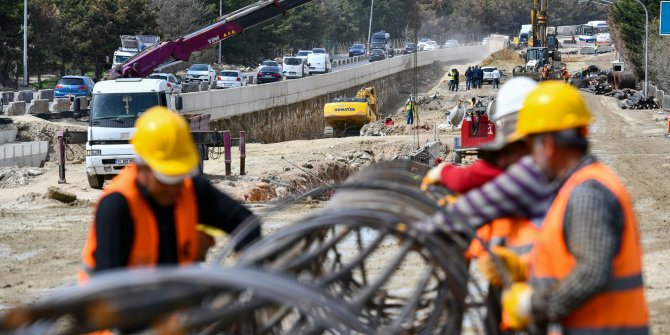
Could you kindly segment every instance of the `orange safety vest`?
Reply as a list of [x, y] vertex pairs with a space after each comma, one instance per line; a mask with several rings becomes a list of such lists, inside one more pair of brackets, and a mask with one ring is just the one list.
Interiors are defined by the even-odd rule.
[[595, 180], [609, 189], [616, 197], [622, 209], [624, 217], [624, 225], [620, 249], [616, 257], [612, 260], [613, 272], [606, 287], [574, 310], [560, 321], [564, 334], [640, 335], [649, 334], [648, 324], [649, 320], [642, 279], [642, 254], [637, 225], [630, 198], [623, 185], [613, 172], [600, 163], [593, 163], [575, 172], [560, 190], [549, 211], [531, 254], [531, 282], [534, 287], [547, 288], [569, 275], [576, 263], [565, 242], [564, 231], [564, 216], [571, 192], [578, 185], [588, 180]]
[[528, 257], [539, 232], [539, 228], [530, 220], [523, 218], [499, 218], [481, 227], [477, 231], [477, 235], [478, 239], [473, 239], [467, 252], [468, 257], [476, 258], [482, 256], [486, 251], [486, 247], [481, 243], [484, 242], [488, 247], [497, 246], [504, 246], [511, 250], [521, 257], [523, 261], [528, 262]]
[[562, 73], [562, 78], [565, 79], [569, 79], [569, 72], [567, 70], [563, 70], [561, 71]]
[[[126, 198], [134, 225], [134, 239], [127, 267], [143, 267], [156, 265], [159, 257], [158, 253], [160, 241], [156, 217], [147, 201], [141, 195], [137, 186], [137, 178], [138, 170], [136, 165], [131, 164], [114, 178], [111, 183], [103, 192], [103, 198], [112, 193], [120, 193]], [[197, 219], [197, 201], [191, 178], [185, 180], [182, 191], [175, 205], [175, 220], [177, 240], [178, 264], [190, 264], [196, 260], [198, 248]], [[97, 245], [95, 227], [94, 222], [89, 231], [89, 236], [82, 253], [82, 268], [79, 273], [78, 279], [80, 283], [88, 281], [90, 271], [96, 269], [94, 254]]]

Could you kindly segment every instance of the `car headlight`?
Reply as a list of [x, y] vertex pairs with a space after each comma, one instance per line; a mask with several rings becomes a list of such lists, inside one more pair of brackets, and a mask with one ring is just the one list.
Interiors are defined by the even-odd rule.
[[101, 150], [99, 149], [90, 149], [92, 150], [87, 150], [86, 153], [87, 156], [101, 156]]

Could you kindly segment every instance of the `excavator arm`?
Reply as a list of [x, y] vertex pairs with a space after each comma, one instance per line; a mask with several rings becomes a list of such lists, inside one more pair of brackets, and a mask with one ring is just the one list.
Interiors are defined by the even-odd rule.
[[298, 7], [313, 0], [261, 0], [253, 4], [226, 15], [221, 18], [215, 23], [185, 36], [180, 37], [174, 40], [167, 41], [145, 50], [109, 72], [109, 78], [114, 79], [122, 77], [146, 77], [163, 64], [171, 60], [178, 62], [187, 61], [193, 52], [204, 50], [224, 40], [241, 33], [245, 30], [279, 15], [285, 14], [288, 10]]

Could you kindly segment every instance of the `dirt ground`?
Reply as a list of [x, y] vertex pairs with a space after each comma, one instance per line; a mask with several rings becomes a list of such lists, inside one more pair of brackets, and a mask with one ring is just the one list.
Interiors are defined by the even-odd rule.
[[[93, 205], [101, 192], [88, 188], [82, 163], [75, 163], [67, 165], [67, 184], [58, 184], [58, 169], [54, 162], [48, 162], [39, 172], [27, 173], [21, 183], [3, 184], [0, 176], [0, 309], [32, 301], [57, 287], [73, 283], [79, 264], [79, 256], [92, 217]], [[463, 91], [464, 81], [459, 92], [448, 92], [445, 81], [421, 95], [418, 144], [413, 134], [416, 129], [405, 125], [402, 106], [393, 117], [395, 124], [387, 136], [326, 139], [268, 144], [247, 144], [246, 175], [240, 177], [238, 152], [233, 150], [233, 176], [226, 177], [223, 158], [205, 162], [205, 173], [216, 186], [249, 205], [251, 209], [262, 215], [268, 208], [265, 201], [341, 180], [360, 167], [377, 161], [391, 159], [410, 152], [435, 136], [434, 126], [446, 122], [446, 112], [460, 100], [494, 95], [495, 91], [488, 84], [481, 90]], [[640, 221], [644, 251], [646, 291], [655, 334], [670, 334], [670, 320], [665, 317], [670, 314], [670, 279], [666, 268], [670, 262], [670, 246], [665, 242], [664, 233], [670, 229], [670, 213], [665, 209], [670, 193], [670, 183], [664, 170], [670, 167], [670, 139], [666, 135], [667, 112], [619, 109], [614, 98], [584, 95], [597, 120], [591, 129], [593, 152], [621, 176], [635, 202], [635, 208]], [[316, 201], [291, 207], [268, 218], [263, 231], [267, 234], [322, 206]], [[566, 63], [570, 73], [590, 64], [607, 67], [614, 55], [571, 56]], [[44, 197], [50, 185], [75, 194], [78, 199], [74, 204], [65, 204]], [[458, 132], [447, 129], [436, 133], [447, 149]], [[456, 66], [463, 74], [468, 64]]]

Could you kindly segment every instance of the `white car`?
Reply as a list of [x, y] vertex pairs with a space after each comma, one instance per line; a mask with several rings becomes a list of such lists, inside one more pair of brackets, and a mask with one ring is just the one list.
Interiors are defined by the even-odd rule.
[[189, 82], [190, 81], [206, 81], [211, 83], [215, 80], [216, 76], [216, 72], [211, 65], [207, 64], [194, 64], [187, 70], [185, 81]]
[[419, 51], [423, 51], [425, 46], [426, 46], [426, 43], [430, 41], [430, 39], [424, 38], [422, 39], [420, 39], [417, 45], [417, 50]]
[[182, 92], [182, 86], [181, 82], [177, 79], [175, 75], [170, 73], [154, 73], [150, 75], [146, 78], [153, 79], [160, 79], [165, 80], [168, 82], [167, 86], [171, 89], [170, 93], [177, 94], [183, 93]]
[[305, 60], [307, 60], [308, 55], [314, 53], [310, 50], [299, 50], [296, 55], [296, 57], [303, 58]]
[[487, 83], [487, 82], [491, 84], [493, 83], [493, 71], [496, 69], [493, 67], [482, 67], [483, 74], [483, 83]]
[[247, 84], [247, 78], [241, 71], [237, 70], [222, 70], [217, 77], [217, 88], [232, 88], [246, 86]]
[[458, 47], [458, 41], [456, 40], [447, 40], [444, 45], [445, 49], [446, 48]]
[[316, 73], [327, 73], [331, 71], [332, 65], [328, 54], [324, 53], [313, 53], [308, 55], [307, 62], [309, 69], [309, 74]]
[[427, 41], [423, 49], [425, 51], [433, 51], [438, 50], [438, 46], [436, 42], [434, 41]]
[[297, 57], [284, 57], [282, 61], [283, 65], [283, 74], [285, 78], [301, 78], [309, 75], [309, 67], [305, 58]]

